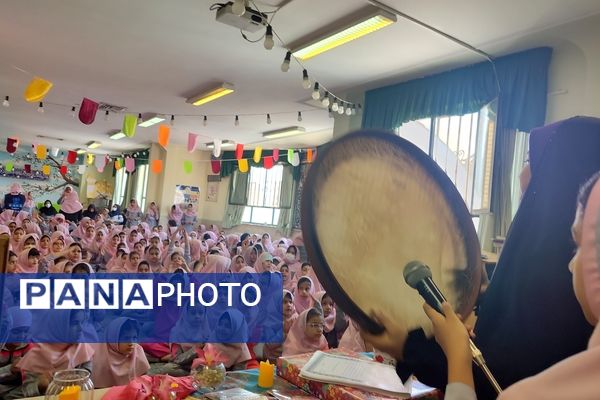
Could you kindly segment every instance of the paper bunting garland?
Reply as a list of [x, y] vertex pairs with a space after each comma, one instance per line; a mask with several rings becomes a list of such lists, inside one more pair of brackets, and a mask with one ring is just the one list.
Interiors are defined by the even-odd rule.
[[279, 160], [279, 149], [273, 149], [272, 154], [273, 161], [276, 162]]
[[42, 160], [46, 159], [47, 155], [47, 149], [45, 145], [37, 145], [36, 150], [36, 155], [39, 160]]
[[87, 166], [83, 164], [81, 165], [79, 165], [78, 169], [78, 173], [82, 175], [85, 173]]
[[135, 159], [131, 157], [126, 157], [125, 160], [125, 168], [128, 173], [132, 173], [135, 169]]
[[196, 149], [197, 143], [198, 135], [193, 133], [188, 133], [188, 140], [187, 147], [187, 151], [191, 153], [192, 152]]
[[49, 176], [51, 171], [50, 166], [48, 165], [43, 165], [42, 170], [43, 174]]
[[34, 77], [30, 82], [24, 92], [24, 97], [27, 102], [38, 102], [43, 100], [52, 87], [53, 83], [42, 78], [38, 77]]
[[152, 160], [151, 167], [152, 172], [156, 174], [160, 173], [162, 171], [163, 165], [162, 160], [158, 159], [160, 160]]
[[95, 162], [95, 166], [100, 174], [101, 173], [102, 173], [105, 167], [107, 162], [106, 158], [107, 156], [105, 155], [101, 155], [103, 156], [97, 156]]
[[12, 172], [14, 168], [14, 165], [12, 161], [7, 161], [5, 167], [6, 172]]
[[137, 124], [137, 116], [131, 114], [127, 114], [124, 116], [123, 123], [122, 132], [128, 137], [132, 138], [135, 134], [135, 132]]
[[192, 172], [193, 166], [191, 161], [189, 160], [184, 160], [183, 167], [184, 171], [186, 174], [190, 174]]
[[79, 120], [84, 124], [89, 125], [93, 123], [98, 109], [99, 105], [98, 103], [87, 98], [83, 98], [79, 111]]
[[68, 169], [66, 165], [62, 165], [60, 168], [60, 171], [61, 175], [66, 175], [68, 173]]
[[241, 159], [243, 155], [244, 145], [242, 144], [237, 144], [236, 147], [235, 153], [235, 157], [238, 161], [239, 160]]
[[119, 171], [122, 167], [121, 161], [120, 159], [116, 159], [114, 162], [114, 166], [115, 170]]
[[313, 149], [308, 149], [307, 152], [307, 156], [306, 158], [308, 163], [312, 163], [313, 161]]
[[240, 172], [245, 173], [246, 173], [249, 171], [249, 167], [248, 160], [246, 159], [239, 159], [238, 161], [238, 165]]
[[259, 163], [261, 158], [262, 152], [262, 147], [257, 145], [254, 151], [253, 160], [255, 163]]
[[94, 161], [94, 154], [88, 153], [86, 158], [87, 158], [86, 160], [88, 165], [91, 165]]
[[70, 150], [69, 152], [68, 150], [67, 161], [69, 164], [73, 164], [76, 162], [77, 158], [77, 152], [72, 150]]
[[26, 164], [25, 163], [24, 168], [25, 173], [29, 173], [27, 174], [31, 173], [31, 166], [30, 164]]
[[300, 157], [298, 152], [294, 152], [293, 157], [291, 163], [291, 165], [295, 167], [299, 165], [300, 163]]
[[9, 137], [7, 140], [6, 151], [11, 154], [15, 153], [18, 147], [19, 143], [18, 139]]
[[211, 162], [211, 167], [213, 174], [220, 174], [221, 170], [221, 162], [220, 160], [212, 159]]
[[50, 152], [53, 157], [58, 157], [58, 155], [60, 151], [61, 150], [57, 147], [52, 147], [51, 152]]
[[274, 164], [274, 159], [272, 156], [268, 156], [264, 158], [264, 168], [268, 170], [272, 168]]
[[158, 131], [158, 143], [166, 150], [167, 147], [169, 142], [170, 132], [170, 127], [167, 125], [163, 124], [159, 126]]
[[219, 139], [214, 139], [213, 146], [214, 144], [213, 152], [213, 156], [217, 158], [220, 157], [221, 153], [222, 141]]
[[287, 159], [288, 163], [292, 164], [292, 160], [294, 155], [294, 150], [292, 149], [288, 149], [287, 155]]

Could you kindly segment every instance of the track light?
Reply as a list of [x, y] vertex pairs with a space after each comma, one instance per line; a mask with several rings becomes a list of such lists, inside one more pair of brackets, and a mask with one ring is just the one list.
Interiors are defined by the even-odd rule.
[[[9, 96], [5, 96], [5, 100], [4, 98], [2, 105], [5, 107], [9, 107], [10, 105], [9, 100]], [[288, 52], [288, 54], [292, 54], [290, 53]]]
[[273, 37], [272, 26], [267, 24], [264, 45], [265, 49], [270, 50], [274, 47], [274, 42]]
[[291, 52], [289, 51], [287, 51], [284, 60], [281, 65], [281, 70], [282, 72], [286, 72], [289, 70], [291, 57]]

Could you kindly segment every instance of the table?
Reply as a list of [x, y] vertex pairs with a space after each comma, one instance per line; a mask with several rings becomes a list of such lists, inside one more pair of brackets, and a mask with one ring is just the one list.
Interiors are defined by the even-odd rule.
[[[95, 389], [94, 392], [94, 400], [101, 400], [102, 396], [111, 388], [104, 388], [102, 389]], [[35, 397], [31, 397], [23, 399], [24, 400], [43, 400], [46, 398], [43, 396], [37, 396]]]

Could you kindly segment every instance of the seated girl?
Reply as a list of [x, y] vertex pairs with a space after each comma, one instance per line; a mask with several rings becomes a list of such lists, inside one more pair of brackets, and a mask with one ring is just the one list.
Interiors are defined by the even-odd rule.
[[369, 343], [364, 340], [360, 332], [360, 327], [354, 320], [350, 320], [348, 327], [340, 339], [338, 347], [341, 349], [359, 353], [362, 352], [373, 352], [373, 347]]
[[296, 309], [296, 312], [300, 313], [313, 307], [314, 307], [317, 302], [313, 297], [314, 291], [314, 286], [312, 280], [308, 276], [300, 277], [297, 283], [297, 288], [294, 300], [294, 304]]
[[323, 334], [324, 320], [321, 311], [317, 308], [311, 308], [302, 312], [293, 324], [283, 345], [283, 356], [290, 356], [312, 352], [319, 350], [328, 350], [327, 340]]
[[293, 278], [291, 273], [287, 264], [281, 264], [279, 268], [282, 278], [282, 283], [283, 289], [287, 290], [293, 294], [295, 294], [296, 290], [297, 282], [295, 278]]
[[12, 324], [7, 342], [2, 348], [0, 352], [0, 398], [4, 398], [13, 390], [18, 390], [22, 383], [22, 376], [21, 371], [17, 366], [22, 357], [34, 346], [28, 343], [28, 338], [30, 330], [32, 319], [31, 313], [27, 310], [21, 310], [20, 307], [11, 307], [8, 310]]
[[38, 250], [33, 247], [29, 247], [22, 251], [21, 252], [17, 260], [16, 273], [38, 273], [39, 262], [40, 258], [40, 254]]
[[[246, 343], [248, 337], [247, 326], [243, 316], [238, 310], [231, 308], [223, 313], [219, 318], [213, 339], [213, 343], [209, 343], [204, 346], [203, 351], [214, 354], [220, 354], [223, 363], [227, 370], [231, 371], [258, 368], [258, 364], [255, 358], [251, 354]], [[204, 361], [202, 356], [193, 361], [192, 370], [200, 365]], [[240, 342], [235, 343], [229, 343], [233, 340]]]
[[319, 292], [316, 297], [316, 300], [321, 304], [322, 312], [323, 310], [324, 324], [323, 333], [327, 341], [329, 348], [338, 348], [338, 333], [335, 326], [336, 320], [336, 310], [335, 305], [332, 298], [325, 292]]
[[39, 343], [26, 354], [16, 366], [23, 371], [24, 377], [23, 384], [20, 389], [12, 392], [7, 398], [12, 399], [43, 395], [55, 372], [68, 369], [79, 368], [85, 369], [91, 372], [92, 368], [91, 362], [94, 350], [90, 344], [77, 342], [82, 340], [86, 318], [83, 310], [55, 310], [54, 312], [40, 315], [32, 326], [32, 332], [39, 332], [35, 337], [43, 337], [45, 343]]
[[137, 322], [131, 319], [120, 317], [113, 320], [108, 324], [106, 332], [106, 338], [108, 342], [112, 342], [114, 337], [119, 339], [116, 343], [102, 343], [97, 346], [92, 362], [93, 366], [92, 379], [95, 388], [103, 388], [112, 386], [125, 385], [134, 378], [146, 374], [149, 368], [149, 364], [147, 359], [141, 346], [135, 342], [137, 341], [139, 330]]

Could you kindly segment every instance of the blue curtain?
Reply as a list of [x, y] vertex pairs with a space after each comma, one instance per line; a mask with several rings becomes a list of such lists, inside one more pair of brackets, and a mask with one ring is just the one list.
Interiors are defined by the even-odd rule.
[[450, 115], [461, 115], [478, 111], [486, 104], [498, 97], [500, 110], [498, 123], [505, 129], [516, 129], [527, 132], [535, 127], [542, 126], [545, 122], [548, 69], [552, 52], [551, 48], [541, 47], [497, 58], [495, 62], [500, 88], [499, 92], [492, 66], [488, 61], [405, 82], [368, 91], [365, 95], [365, 106], [362, 123], [363, 128], [374, 128], [390, 130], [398, 128], [402, 123], [423, 118]]

